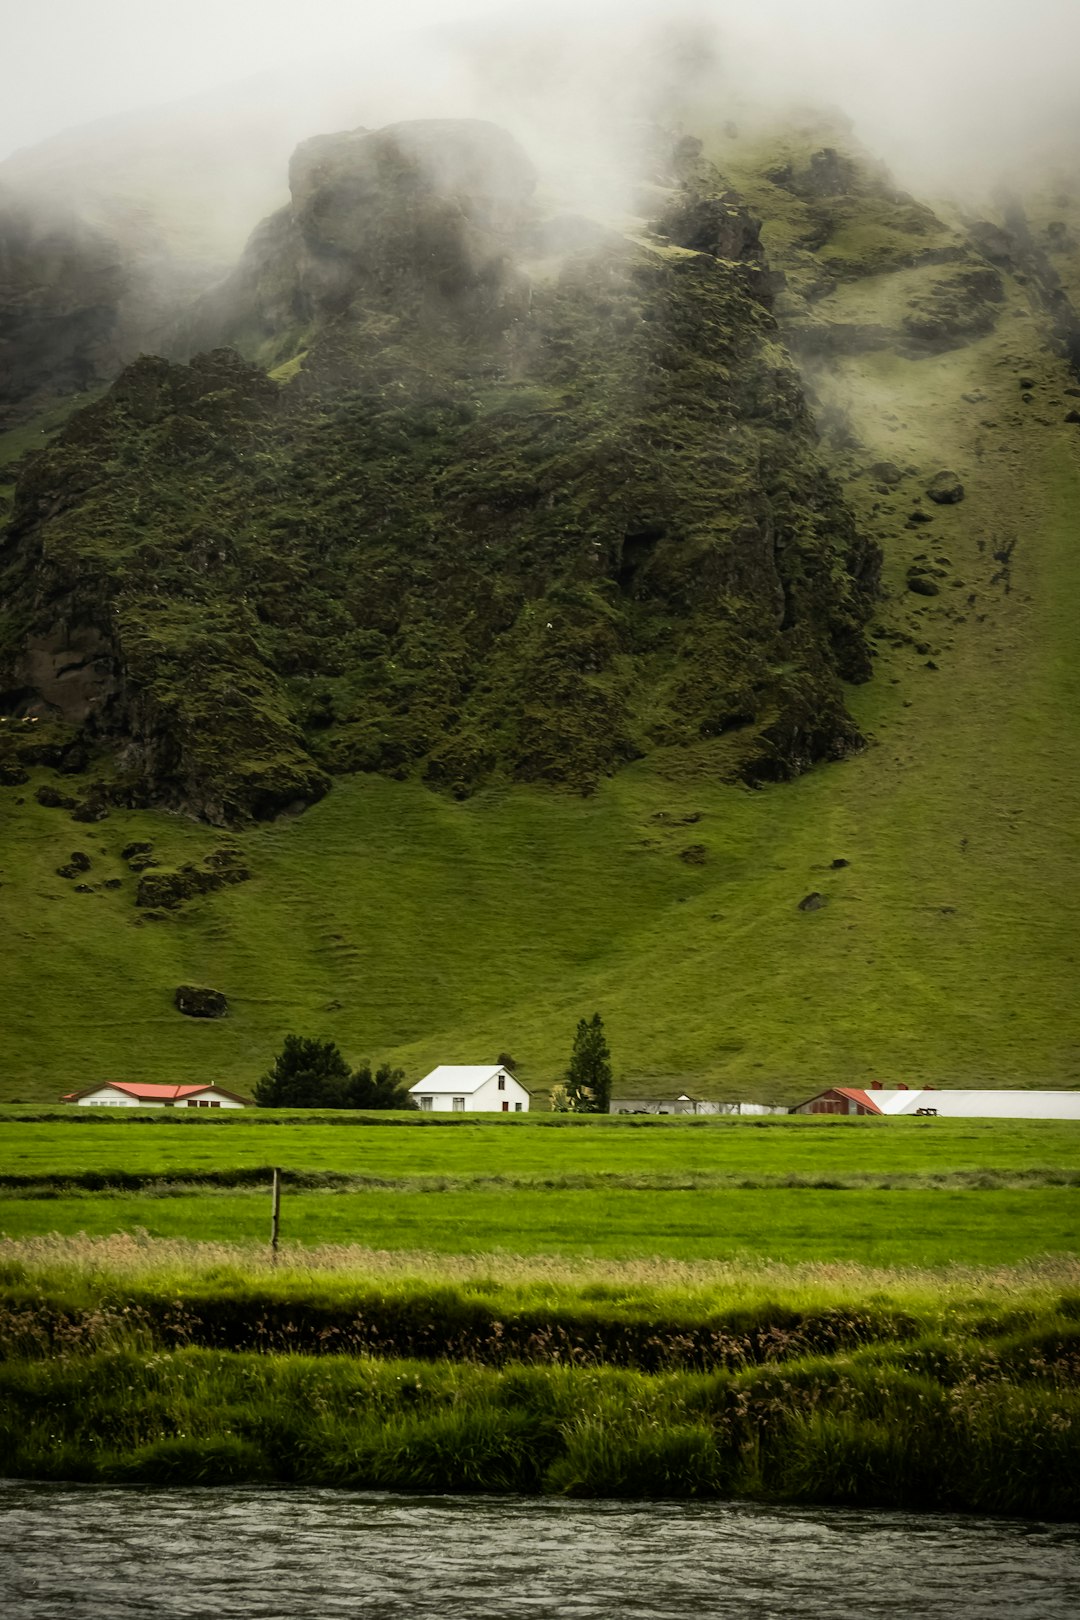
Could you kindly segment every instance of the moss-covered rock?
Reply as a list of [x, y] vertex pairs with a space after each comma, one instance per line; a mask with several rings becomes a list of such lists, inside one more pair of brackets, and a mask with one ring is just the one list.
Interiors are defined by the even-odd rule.
[[228, 999], [224, 992], [212, 988], [184, 985], [176, 987], [173, 998], [173, 1003], [177, 1011], [186, 1016], [203, 1019], [215, 1019], [225, 1017], [228, 1012]]

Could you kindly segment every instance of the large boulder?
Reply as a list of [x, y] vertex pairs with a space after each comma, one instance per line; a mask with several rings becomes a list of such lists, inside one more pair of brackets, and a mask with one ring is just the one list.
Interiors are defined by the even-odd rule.
[[955, 471], [943, 470], [935, 474], [926, 487], [926, 493], [930, 500], [939, 505], [957, 504], [964, 499], [964, 487]]
[[182, 985], [175, 990], [173, 999], [175, 1008], [186, 1016], [205, 1019], [214, 1019], [226, 1016], [228, 1012], [228, 1000], [223, 992], [210, 988]]

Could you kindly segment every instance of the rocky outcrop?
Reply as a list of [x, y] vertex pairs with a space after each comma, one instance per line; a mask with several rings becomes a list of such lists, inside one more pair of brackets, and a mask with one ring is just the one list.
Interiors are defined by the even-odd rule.
[[999, 271], [987, 265], [960, 268], [930, 283], [928, 290], [911, 298], [910, 313], [903, 319], [903, 332], [909, 340], [909, 352], [942, 352], [961, 346], [993, 330], [1004, 298], [1004, 285]]
[[361, 302], [366, 313], [383, 308], [395, 318], [421, 313], [431, 321], [466, 315], [502, 326], [525, 310], [528, 286], [513, 264], [529, 215], [537, 176], [525, 153], [505, 131], [482, 121], [432, 120], [319, 137], [302, 143], [289, 165], [291, 203], [257, 228], [234, 275], [199, 305], [181, 331], [180, 343], [188, 352], [246, 334], [248, 341], [303, 335]]
[[186, 1016], [201, 1019], [217, 1019], [227, 1016], [229, 1009], [228, 999], [224, 992], [211, 988], [183, 985], [176, 988], [173, 998], [173, 1003], [177, 1011]]
[[224, 849], [209, 856], [200, 864], [187, 863], [176, 869], [160, 869], [142, 872], [136, 892], [136, 906], [150, 910], [174, 911], [191, 899], [248, 881], [252, 874], [237, 851]]
[[[0, 670], [9, 713], [69, 723], [88, 746], [115, 753], [108, 791], [121, 803], [163, 803], [218, 823], [302, 808], [341, 770], [414, 772], [457, 794], [493, 778], [560, 782], [588, 792], [605, 773], [654, 748], [707, 744], [712, 770], [751, 782], [777, 780], [861, 746], [842, 686], [870, 674], [864, 627], [880, 562], [823, 467], [797, 374], [777, 344], [757, 224], [719, 176], [692, 151], [672, 158], [668, 205], [646, 241], [538, 209], [530, 162], [508, 134], [486, 124], [420, 123], [305, 142], [291, 165], [292, 204], [255, 233], [238, 273], [199, 309], [204, 336], [271, 347], [285, 386], [220, 346], [181, 365], [143, 357], [21, 474], [3, 562], [3, 588], [26, 631]], [[165, 908], [202, 890], [204, 873], [143, 872], [138, 904]]]

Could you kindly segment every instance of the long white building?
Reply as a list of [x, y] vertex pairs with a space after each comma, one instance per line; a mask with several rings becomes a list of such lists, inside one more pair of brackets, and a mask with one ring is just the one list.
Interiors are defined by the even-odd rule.
[[1080, 1090], [1060, 1090], [974, 1089], [886, 1087], [872, 1083], [868, 1088], [831, 1087], [790, 1111], [794, 1113], [901, 1116], [920, 1115], [953, 1118], [990, 1118], [1080, 1120]]

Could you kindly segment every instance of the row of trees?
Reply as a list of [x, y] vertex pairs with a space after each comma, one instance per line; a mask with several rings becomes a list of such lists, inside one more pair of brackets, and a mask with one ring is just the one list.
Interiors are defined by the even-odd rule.
[[301, 1107], [355, 1109], [412, 1109], [417, 1106], [406, 1088], [404, 1071], [384, 1063], [373, 1074], [369, 1063], [352, 1070], [335, 1042], [289, 1035], [269, 1071], [255, 1084], [253, 1094], [256, 1105], [263, 1107]]
[[[405, 1084], [405, 1071], [383, 1064], [373, 1073], [369, 1063], [353, 1071], [335, 1042], [289, 1035], [270, 1069], [257, 1081], [252, 1094], [260, 1107], [302, 1107], [339, 1109], [414, 1109], [416, 1105]], [[608, 1113], [612, 1081], [610, 1054], [599, 1012], [588, 1019], [579, 1020], [565, 1082], [555, 1087], [550, 1098], [552, 1109], [559, 1112]], [[505, 1052], [499, 1059], [499, 1065], [513, 1070], [514, 1063]]]

